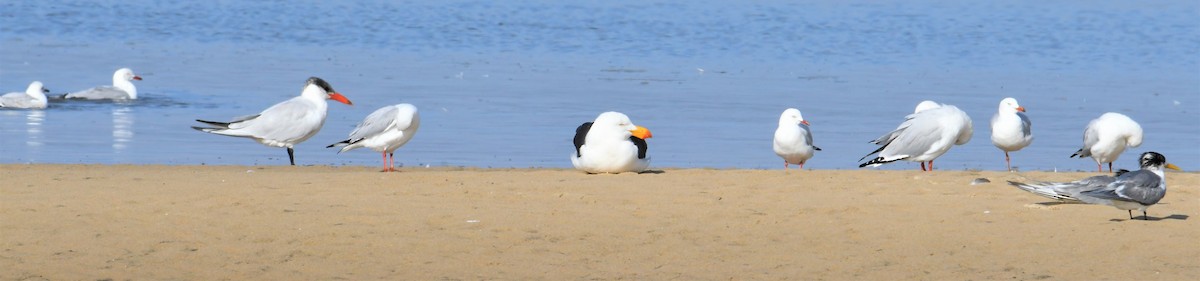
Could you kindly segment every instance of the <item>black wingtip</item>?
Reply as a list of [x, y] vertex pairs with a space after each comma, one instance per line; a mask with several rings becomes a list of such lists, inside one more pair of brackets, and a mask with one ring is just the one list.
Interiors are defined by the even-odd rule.
[[1074, 158], [1078, 156], [1081, 158], [1082, 158], [1082, 155], [1083, 149], [1079, 149], [1068, 158]]
[[[818, 151], [822, 151], [822, 149], [818, 147], [814, 146], [813, 145], [814, 150]], [[861, 162], [861, 159], [860, 160]]]

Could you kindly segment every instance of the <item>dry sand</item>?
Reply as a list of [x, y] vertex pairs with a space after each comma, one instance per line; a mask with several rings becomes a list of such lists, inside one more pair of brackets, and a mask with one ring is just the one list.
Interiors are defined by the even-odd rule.
[[[1150, 209], [1151, 221], [1128, 220], [1127, 212], [1106, 206], [1059, 205], [1004, 184], [1005, 180], [1073, 180], [1092, 173], [934, 171], [815, 171], [670, 169], [658, 174], [587, 175], [576, 171], [547, 169], [405, 169], [398, 173], [379, 173], [369, 167], [116, 166], [83, 165], [0, 165], [0, 278], [11, 280], [335, 280], [533, 279], [744, 280], [953, 279], [1200, 280], [1200, 216], [1200, 174], [1170, 172], [1168, 197]], [[992, 183], [972, 186], [967, 183], [982, 176]]]

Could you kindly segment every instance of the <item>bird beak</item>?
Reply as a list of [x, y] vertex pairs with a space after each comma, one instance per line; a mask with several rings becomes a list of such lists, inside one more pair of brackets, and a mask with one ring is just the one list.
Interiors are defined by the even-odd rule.
[[339, 93], [335, 92], [331, 92], [328, 98], [348, 105], [352, 105], [352, 102], [349, 100], [344, 96]]
[[640, 139], [647, 139], [652, 137], [652, 135], [650, 131], [646, 128], [640, 126], [636, 126], [636, 129], [631, 131], [632, 136], [636, 137]]
[[1179, 167], [1173, 164], [1169, 163], [1168, 162], [1165, 166], [1165, 168], [1171, 169], [1179, 171], [1182, 171]]
[[810, 126], [810, 123], [808, 121], [804, 120], [803, 120], [799, 123], [806, 125], [806, 126]]
[[136, 74], [133, 78], [133, 80], [139, 80], [139, 81], [143, 79], [139, 76], [136, 76]]
[[1026, 112], [1026, 109], [1023, 107], [1020, 106], [1016, 108], [1017, 111], [1022, 112]]

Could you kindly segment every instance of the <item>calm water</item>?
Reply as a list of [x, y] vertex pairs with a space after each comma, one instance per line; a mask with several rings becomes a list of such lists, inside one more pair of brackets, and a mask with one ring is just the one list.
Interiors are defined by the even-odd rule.
[[[146, 80], [135, 82], [143, 99], [130, 103], [60, 102], [43, 111], [0, 110], [0, 163], [244, 164], [286, 165], [286, 151], [241, 139], [204, 134], [190, 129], [196, 118], [221, 120], [256, 112], [298, 94], [307, 76], [320, 76], [356, 103], [353, 107], [332, 102], [325, 129], [296, 149], [298, 164], [378, 166], [379, 155], [366, 149], [340, 154], [323, 146], [343, 139], [359, 120], [380, 106], [404, 102], [419, 106], [423, 123], [415, 139], [396, 153], [405, 166], [568, 167], [573, 128], [606, 110], [622, 111], [655, 133], [650, 142], [654, 167], [781, 168], [769, 144], [779, 115], [786, 107], [798, 107], [812, 124], [817, 145], [824, 149], [806, 166], [818, 169], [856, 169], [857, 159], [875, 148], [866, 142], [891, 129], [921, 100], [930, 99], [964, 108], [975, 122], [975, 136], [968, 145], [956, 147], [936, 162], [943, 169], [1004, 169], [1003, 154], [991, 144], [988, 122], [1002, 97], [1015, 96], [1029, 111], [1036, 138], [1032, 146], [1013, 154], [1014, 164], [1024, 170], [1091, 170], [1092, 161], [1066, 158], [1081, 145], [1082, 127], [1105, 111], [1122, 112], [1143, 124], [1146, 143], [1127, 152], [1116, 165], [1133, 169], [1136, 152], [1158, 151], [1187, 170], [1200, 170], [1200, 19], [1200, 3], [1193, 1], [1159, 1], [1152, 3], [1095, 3], [1091, 1], [975, 3], [939, 1], [865, 3], [836, 1], [801, 3], [766, 1], [609, 1], [565, 4], [555, 1], [144, 1], [0, 1], [0, 92], [22, 91], [30, 81], [41, 80], [56, 94], [109, 83], [114, 69], [129, 66]], [[915, 162], [886, 165], [884, 169], [916, 169]]]

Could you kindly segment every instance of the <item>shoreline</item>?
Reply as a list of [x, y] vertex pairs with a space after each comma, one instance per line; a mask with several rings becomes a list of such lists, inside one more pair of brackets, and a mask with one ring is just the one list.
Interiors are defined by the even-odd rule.
[[[420, 279], [1047, 279], [1200, 279], [1200, 253], [1185, 244], [1200, 240], [1200, 173], [1168, 172], [1168, 196], [1149, 210], [1150, 221], [1129, 220], [1125, 211], [1106, 206], [1059, 204], [1004, 184], [1006, 180], [1067, 181], [1097, 173], [1061, 172], [815, 170], [665, 169], [660, 173], [605, 175], [589, 175], [567, 168], [403, 168], [397, 173], [379, 173], [376, 166], [228, 166], [0, 164], [0, 269], [0, 279]], [[991, 183], [970, 185], [975, 178], [988, 178]]]

